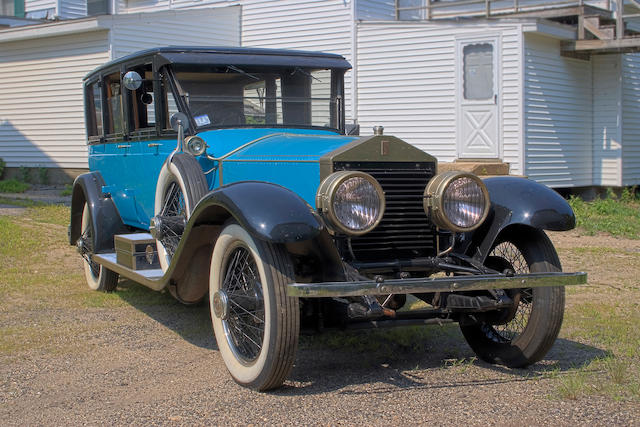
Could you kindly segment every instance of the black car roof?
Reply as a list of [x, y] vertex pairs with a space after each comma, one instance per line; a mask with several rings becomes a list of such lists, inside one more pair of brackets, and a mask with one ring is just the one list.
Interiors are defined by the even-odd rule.
[[250, 66], [254, 65], [273, 66], [292, 66], [326, 68], [350, 69], [351, 65], [341, 55], [318, 52], [275, 49], [229, 47], [194, 47], [168, 46], [143, 50], [109, 62], [88, 73], [84, 80], [89, 79], [104, 70], [112, 68], [116, 65], [126, 63], [146, 62], [151, 59], [158, 61], [161, 65], [178, 63], [189, 64], [200, 64]]

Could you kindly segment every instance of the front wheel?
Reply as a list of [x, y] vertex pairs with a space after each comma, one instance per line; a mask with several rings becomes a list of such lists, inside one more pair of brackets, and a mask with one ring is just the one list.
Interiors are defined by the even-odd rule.
[[298, 298], [286, 296], [286, 287], [294, 278], [291, 264], [287, 253], [283, 247], [255, 239], [238, 224], [231, 223], [223, 229], [214, 247], [210, 270], [210, 308], [213, 327], [219, 350], [227, 368], [234, 380], [241, 385], [261, 391], [272, 389], [281, 386], [293, 365], [299, 334], [299, 313]]
[[[522, 368], [541, 360], [553, 345], [561, 328], [564, 311], [565, 294], [564, 287], [527, 288], [509, 290], [505, 292], [514, 300], [514, 309], [472, 324], [461, 324], [461, 330], [467, 342], [481, 360], [491, 363], [498, 363], [515, 368]], [[499, 271], [509, 269], [518, 274], [541, 272], [561, 271], [561, 265], [554, 247], [544, 232], [539, 230], [514, 229], [500, 237], [494, 246], [485, 263], [489, 267]]]

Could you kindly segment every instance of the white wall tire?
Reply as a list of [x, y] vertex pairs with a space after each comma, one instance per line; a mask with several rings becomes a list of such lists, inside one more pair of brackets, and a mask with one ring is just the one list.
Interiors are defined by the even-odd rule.
[[[244, 386], [261, 391], [272, 389], [280, 386], [287, 376], [294, 362], [299, 330], [299, 313], [298, 298], [286, 296], [286, 285], [293, 281], [293, 270], [287, 254], [283, 247], [255, 239], [238, 224], [231, 223], [223, 229], [215, 245], [212, 256], [209, 280], [209, 298], [212, 323], [219, 350], [229, 372], [235, 381]], [[262, 336], [257, 330], [262, 328]], [[226, 298], [226, 303], [220, 302]]]
[[91, 261], [93, 240], [96, 232], [93, 227], [90, 215], [90, 211], [87, 202], [83, 207], [81, 226], [81, 238], [85, 243], [85, 247], [89, 250], [83, 256], [83, 264], [86, 282], [90, 289], [98, 291], [110, 292], [116, 289], [118, 281], [118, 274], [111, 271], [98, 264]]
[[[184, 216], [185, 223], [189, 219], [197, 203], [208, 191], [206, 179], [198, 162], [193, 156], [183, 153], [177, 153], [167, 162], [163, 165], [157, 182], [154, 209], [154, 215], [159, 216], [166, 214], [168, 210], [177, 210], [174, 214]], [[156, 240], [159, 261], [163, 271], [167, 270], [181, 237], [181, 234], [167, 236]], [[179, 206], [169, 206], [173, 197], [178, 197]], [[172, 193], [175, 189], [179, 194]]]

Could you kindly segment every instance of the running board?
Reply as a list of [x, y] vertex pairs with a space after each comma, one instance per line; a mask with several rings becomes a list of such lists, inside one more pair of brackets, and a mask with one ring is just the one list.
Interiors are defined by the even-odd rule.
[[117, 263], [117, 256], [115, 252], [111, 253], [94, 254], [91, 259], [106, 268], [126, 278], [134, 281], [150, 288], [155, 291], [159, 291], [165, 288], [167, 280], [165, 280], [165, 275], [161, 269], [134, 270]]

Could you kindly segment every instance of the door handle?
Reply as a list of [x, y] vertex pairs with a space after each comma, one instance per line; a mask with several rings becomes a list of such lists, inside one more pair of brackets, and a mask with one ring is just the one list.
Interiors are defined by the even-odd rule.
[[162, 144], [158, 143], [149, 143], [148, 146], [149, 148], [158, 147]]
[[120, 149], [124, 149], [131, 148], [131, 145], [125, 144], [120, 144], [122, 145], [117, 145], [117, 148]]
[[494, 104], [498, 105], [497, 104], [497, 94], [494, 94]]

